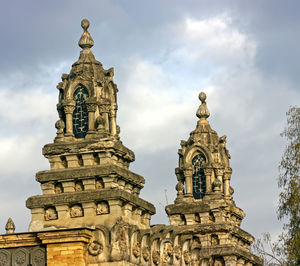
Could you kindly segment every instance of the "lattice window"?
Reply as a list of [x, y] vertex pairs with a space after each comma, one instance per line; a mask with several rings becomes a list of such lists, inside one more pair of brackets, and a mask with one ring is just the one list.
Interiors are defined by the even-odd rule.
[[204, 164], [206, 160], [204, 155], [201, 153], [200, 153], [194, 157], [192, 161], [193, 169], [193, 175], [192, 179], [193, 183], [193, 197], [196, 199], [200, 199], [204, 197], [206, 189], [205, 174], [204, 175], [203, 164]]
[[75, 105], [75, 109], [73, 113], [73, 131], [75, 138], [84, 138], [88, 130], [88, 113], [87, 109], [86, 100], [88, 97], [88, 91], [82, 86], [77, 88], [74, 94]]

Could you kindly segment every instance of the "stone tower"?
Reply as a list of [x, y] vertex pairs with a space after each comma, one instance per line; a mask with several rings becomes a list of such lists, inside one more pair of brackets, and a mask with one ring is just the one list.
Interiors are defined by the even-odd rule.
[[217, 133], [211, 128], [207, 118], [211, 115], [206, 104], [206, 94], [202, 92], [198, 95], [201, 102], [196, 114], [199, 119], [195, 130], [190, 133], [190, 138], [186, 141], [181, 141], [181, 149], [178, 150], [179, 158], [179, 167], [175, 169], [178, 182], [176, 186], [177, 193], [177, 197], [174, 203], [165, 207], [172, 227], [179, 229], [180, 227], [183, 236], [190, 241], [187, 245], [194, 245], [199, 248], [198, 253], [194, 260], [200, 263], [197, 256], [201, 258], [209, 265], [245, 265], [245, 261], [249, 260], [248, 265], [252, 265], [250, 261], [255, 257], [249, 252], [251, 243], [255, 240], [252, 236], [240, 228], [241, 222], [245, 215], [243, 211], [235, 205], [232, 196], [234, 189], [230, 186], [230, 182], [232, 170], [229, 164], [230, 155], [226, 147], [226, 136], [218, 137]]
[[83, 19], [81, 25], [84, 31], [78, 43], [82, 49], [79, 58], [72, 66], [70, 73], [62, 75], [62, 80], [57, 87], [59, 91], [59, 101], [57, 105], [57, 110], [60, 118], [56, 123], [57, 135], [53, 143], [45, 145], [43, 149], [43, 154], [49, 161], [51, 170], [36, 173], [36, 180], [41, 183], [43, 195], [30, 197], [25, 204], [32, 212], [32, 220], [29, 227], [29, 231], [37, 231], [55, 229], [87, 227], [92, 228], [103, 225], [111, 228], [121, 216], [125, 222], [135, 225], [139, 228], [149, 228], [151, 215], [155, 213], [155, 209], [153, 205], [139, 198], [139, 194], [145, 182], [143, 177], [132, 172], [128, 169], [130, 163], [134, 161], [134, 153], [123, 145], [119, 137], [120, 129], [116, 122], [117, 104], [117, 85], [113, 82], [114, 68], [105, 70], [100, 62], [96, 60], [90, 48], [95, 44], [88, 30], [89, 20]]

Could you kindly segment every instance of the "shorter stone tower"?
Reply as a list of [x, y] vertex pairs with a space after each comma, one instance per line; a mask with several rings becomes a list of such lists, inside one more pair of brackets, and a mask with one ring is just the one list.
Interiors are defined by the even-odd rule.
[[[243, 211], [235, 205], [232, 197], [233, 189], [230, 185], [230, 181], [232, 170], [229, 164], [230, 155], [226, 147], [226, 136], [218, 137], [216, 131], [212, 130], [207, 119], [210, 115], [209, 111], [206, 104], [206, 94], [202, 92], [198, 95], [201, 102], [196, 114], [199, 119], [195, 130], [190, 133], [190, 138], [186, 141], [181, 141], [181, 148], [178, 152], [179, 156], [179, 167], [175, 169], [178, 182], [176, 186], [177, 193], [177, 197], [174, 203], [165, 207], [171, 224], [178, 230], [180, 227], [186, 239], [190, 238], [190, 244], [194, 243], [199, 243], [199, 256], [208, 260], [202, 260], [211, 265], [245, 265], [243, 264], [236, 264], [238, 260], [245, 262], [246, 257], [253, 261], [253, 255], [249, 252], [251, 243], [255, 240], [252, 236], [240, 228], [241, 222], [245, 215]], [[199, 233], [187, 236], [188, 232]]]
[[130, 224], [135, 225], [139, 228], [149, 228], [151, 215], [155, 213], [155, 209], [153, 205], [139, 198], [139, 194], [145, 182], [143, 177], [134, 173], [129, 170], [129, 164], [135, 160], [134, 153], [123, 145], [119, 136], [120, 129], [116, 122], [117, 102], [117, 85], [113, 82], [114, 68], [105, 70], [100, 62], [96, 60], [90, 48], [95, 44], [88, 31], [89, 23], [85, 18], [81, 24], [84, 31], [79, 41], [79, 45], [82, 49], [79, 59], [73, 64], [70, 73], [62, 75], [62, 80], [57, 87], [59, 91], [59, 100], [57, 107], [60, 120], [56, 121], [57, 135], [53, 143], [45, 145], [43, 149], [43, 154], [50, 162], [50, 170], [36, 173], [36, 180], [41, 183], [43, 195], [30, 197], [25, 204], [32, 212], [32, 220], [28, 231], [35, 231], [84, 227], [93, 228], [100, 226], [105, 226], [109, 229], [113, 227], [119, 218]]

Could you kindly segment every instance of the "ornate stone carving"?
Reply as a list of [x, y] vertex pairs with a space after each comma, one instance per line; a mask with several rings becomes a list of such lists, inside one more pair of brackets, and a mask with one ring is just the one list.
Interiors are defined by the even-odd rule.
[[65, 105], [64, 108], [64, 112], [67, 114], [73, 114], [74, 108], [75, 110], [75, 105]]
[[183, 253], [184, 262], [187, 264], [189, 264], [191, 261], [191, 255], [189, 251], [187, 250], [186, 249]]
[[162, 263], [164, 264], [168, 264], [170, 261], [171, 257], [173, 254], [173, 247], [171, 243], [169, 242], [167, 242], [164, 246], [164, 248], [162, 256]]
[[140, 255], [140, 250], [141, 252], [140, 244], [139, 243], [135, 243], [133, 246], [132, 251], [133, 254], [137, 259]]
[[63, 188], [61, 183], [56, 183], [55, 186], [55, 193], [58, 194], [62, 193], [63, 192]]
[[45, 212], [44, 216], [46, 221], [53, 220], [59, 219], [58, 218], [57, 212], [55, 208], [56, 207], [48, 207], [45, 211]]
[[212, 236], [211, 234], [211, 246], [215, 246], [219, 244], [219, 239], [217, 235], [213, 234]]
[[45, 266], [46, 264], [45, 249], [41, 248], [38, 247], [38, 248], [33, 249], [30, 254], [31, 265], [34, 266]]
[[177, 260], [180, 260], [182, 254], [181, 251], [181, 247], [178, 245], [177, 244], [174, 248], [174, 255]]
[[80, 192], [84, 190], [84, 187], [81, 181], [77, 181], [75, 184], [75, 190], [76, 192]]
[[103, 245], [97, 241], [95, 240], [90, 243], [89, 243], [88, 247], [88, 251], [90, 255], [95, 256], [96, 256], [102, 253], [103, 249]]
[[60, 119], [61, 120], [59, 120], [55, 123], [55, 127], [57, 130], [57, 138], [62, 138], [64, 133], [65, 126], [65, 122], [64, 121]]
[[87, 102], [87, 108], [88, 112], [95, 112], [97, 108], [97, 104], [95, 103]]
[[103, 131], [105, 130], [106, 122], [105, 117], [104, 119], [103, 115], [100, 114], [96, 119], [96, 123], [97, 131]]
[[109, 206], [107, 202], [103, 201], [98, 203], [97, 202], [96, 213], [97, 215], [108, 214], [109, 212]]
[[95, 184], [95, 188], [98, 189], [103, 189], [104, 187], [104, 185], [102, 181], [98, 179], [97, 179]]
[[76, 204], [72, 206], [70, 210], [70, 215], [72, 218], [81, 217], [83, 216], [83, 208], [80, 206], [82, 205]]
[[220, 192], [221, 191], [221, 187], [222, 185], [220, 180], [216, 179], [215, 179], [213, 183], [213, 191], [216, 192]]
[[87, 29], [88, 29], [90, 24], [88, 20], [86, 19], [84, 19], [81, 21], [81, 25], [84, 31], [78, 43], [81, 48], [83, 49], [87, 49], [91, 48], [94, 44], [94, 42], [90, 34]]
[[5, 250], [0, 250], [0, 265], [3, 266], [9, 266], [11, 265], [10, 260], [11, 262], [11, 254]]
[[126, 235], [126, 230], [125, 226], [121, 226], [121, 228], [119, 230], [118, 237], [119, 235], [118, 240], [119, 238], [118, 244], [121, 256], [121, 258], [123, 258], [124, 259], [127, 255], [128, 251]]
[[118, 219], [116, 223], [111, 230], [111, 241], [112, 245], [111, 256], [113, 260], [117, 260], [117, 261], [121, 260], [125, 260], [129, 258], [129, 237], [128, 230], [129, 226], [128, 224], [124, 222], [122, 218], [118, 218]]
[[22, 248], [18, 248], [20, 249], [16, 249], [12, 254], [12, 265], [25, 266], [27, 266], [29, 263], [29, 252]]
[[206, 103], [205, 99], [206, 101], [206, 94], [204, 92], [200, 92], [199, 97], [200, 100], [202, 104], [199, 107], [196, 114], [198, 118], [203, 119], [203, 118], [206, 119], [210, 116], [210, 113], [207, 107]]
[[160, 252], [157, 250], [153, 250], [152, 253], [152, 260], [155, 265], [158, 265], [160, 262]]
[[7, 222], [5, 227], [6, 231], [6, 234], [13, 234], [15, 231], [15, 225], [12, 219], [10, 217]]
[[178, 197], [182, 196], [184, 193], [184, 184], [183, 183], [179, 181], [176, 186], [177, 194]]
[[143, 258], [146, 262], [149, 261], [150, 257], [150, 251], [148, 247], [143, 247], [142, 250], [142, 254]]

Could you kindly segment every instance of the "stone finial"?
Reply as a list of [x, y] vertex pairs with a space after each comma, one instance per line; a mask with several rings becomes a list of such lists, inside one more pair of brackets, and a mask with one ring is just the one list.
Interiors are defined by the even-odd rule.
[[83, 49], [87, 49], [91, 48], [94, 44], [94, 42], [90, 34], [87, 29], [89, 28], [90, 23], [87, 19], [83, 19], [81, 22], [81, 27], [82, 27], [84, 31], [78, 43], [79, 46]]
[[10, 217], [7, 222], [5, 227], [6, 231], [6, 234], [13, 234], [15, 231], [15, 225], [12, 219]]
[[206, 103], [205, 99], [206, 101], [206, 94], [204, 92], [200, 92], [199, 97], [199, 98], [201, 102], [201, 104], [198, 109], [196, 114], [198, 118], [203, 119], [207, 120], [206, 119], [210, 116], [210, 113], [207, 107]]

